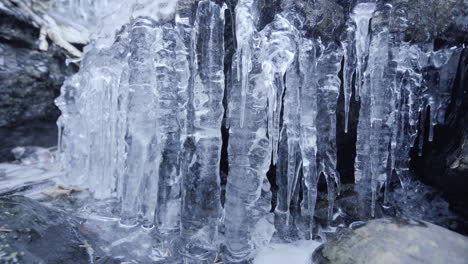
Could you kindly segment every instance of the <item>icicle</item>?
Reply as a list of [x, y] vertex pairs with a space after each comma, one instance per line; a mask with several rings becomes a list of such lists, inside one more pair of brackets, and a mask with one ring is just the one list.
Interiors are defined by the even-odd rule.
[[[230, 169], [226, 189], [225, 218], [227, 256], [224, 257], [229, 261], [238, 262], [249, 258], [253, 252], [254, 246], [255, 225], [268, 219], [270, 207], [267, 200], [266, 206], [259, 206], [262, 202], [262, 188], [266, 180], [265, 176], [269, 168], [271, 149], [267, 136], [267, 116], [265, 112], [267, 105], [267, 88], [262, 81], [263, 74], [260, 62], [253, 60], [252, 70], [249, 76], [249, 84], [246, 94], [245, 122], [243, 127], [240, 126], [241, 105], [242, 95], [240, 90], [241, 82], [234, 82], [231, 93], [231, 99], [229, 103], [230, 119], [230, 136], [228, 149]], [[261, 52], [260, 46], [252, 51], [256, 54]], [[233, 76], [237, 69], [233, 67]], [[254, 40], [260, 41], [259, 37]], [[269, 192], [269, 187], [265, 191]], [[241, 59], [237, 56], [236, 60]]]
[[57, 141], [57, 152], [60, 153], [63, 151], [63, 142], [62, 144], [63, 136], [64, 124], [62, 120], [63, 117], [59, 117], [57, 121], [58, 132]]
[[328, 207], [327, 211], [328, 213], [328, 220], [327, 225], [330, 226], [331, 226], [333, 218], [333, 213], [335, 198], [336, 194], [335, 193], [335, 181], [334, 177], [328, 176], [330, 175], [325, 175], [326, 180], [327, 184]]
[[[387, 5], [387, 7], [373, 16], [378, 16], [372, 25], [372, 40], [369, 47], [369, 56], [367, 64], [367, 68], [364, 74], [365, 77], [361, 92], [361, 106], [358, 127], [358, 137], [356, 145], [357, 154], [355, 171], [356, 183], [362, 193], [362, 197], [366, 199], [369, 186], [371, 187], [372, 198], [371, 217], [375, 212], [375, 202], [377, 199], [377, 189], [385, 183], [388, 170], [389, 145], [392, 137], [392, 132], [391, 127], [394, 123], [393, 107], [394, 103], [393, 83], [395, 78], [395, 65], [392, 61], [391, 53], [389, 45], [390, 39], [388, 29], [388, 18], [389, 10]], [[365, 204], [365, 200], [360, 202]]]
[[344, 103], [345, 121], [345, 125], [344, 129], [345, 133], [348, 133], [349, 119], [350, 103], [352, 90], [353, 80], [354, 73], [356, 72], [356, 51], [355, 30], [355, 26], [350, 23], [347, 23], [346, 33], [346, 39], [342, 42], [342, 46], [344, 51], [344, 58], [343, 79]]
[[434, 137], [434, 127], [435, 125], [431, 120], [429, 124], [428, 140], [430, 142], [432, 142]]
[[421, 157], [423, 153], [423, 149], [425, 138], [425, 132], [426, 114], [426, 109], [424, 106], [424, 108], [420, 113], [420, 121], [418, 147], [418, 156], [420, 156]]
[[254, 10], [254, 0], [240, 0], [235, 8], [236, 20], [236, 34], [238, 50], [236, 52], [238, 60], [237, 61], [237, 79], [241, 84], [241, 93], [242, 99], [240, 103], [241, 107], [240, 124], [241, 128], [243, 127], [245, 115], [245, 110], [247, 86], [249, 82], [249, 74], [251, 66], [251, 41], [252, 37], [255, 32], [255, 23], [253, 14]]
[[340, 86], [341, 84], [338, 75], [341, 68], [341, 63], [343, 54], [341, 49], [332, 42], [320, 45], [323, 52], [317, 61], [317, 131], [317, 172], [319, 176], [322, 172], [326, 178], [329, 192], [329, 220], [331, 220], [334, 202], [334, 182], [339, 185], [339, 178], [336, 169], [336, 161], [337, 157], [336, 148], [336, 112]]
[[373, 178], [371, 182], [372, 195], [371, 200], [371, 217], [374, 218], [375, 216], [375, 209], [377, 198], [377, 183], [375, 179]]
[[354, 21], [356, 25], [355, 38], [356, 44], [356, 57], [357, 61], [356, 68], [356, 87], [355, 96], [356, 100], [360, 100], [362, 83], [364, 78], [363, 74], [366, 67], [366, 61], [369, 51], [369, 22], [376, 7], [376, 3], [360, 3], [352, 10], [351, 17]]
[[273, 163], [275, 164], [277, 160], [279, 133], [280, 131], [280, 113], [283, 106], [283, 97], [285, 86], [284, 81], [284, 77], [288, 68], [294, 59], [294, 36], [293, 34], [294, 28], [284, 16], [278, 15], [273, 22], [266, 27], [262, 32], [263, 37], [265, 41], [261, 57], [263, 74], [264, 74], [263, 80], [268, 90], [268, 133], [273, 152]]
[[[299, 10], [309, 4], [291, 0], [280, 1], [282, 11], [268, 24], [257, 8], [263, 4], [255, 0], [238, 0], [235, 12], [236, 48], [226, 86], [224, 75], [225, 65], [224, 42], [224, 8], [219, 0], [204, 0], [154, 1], [134, 6], [131, 0], [105, 11], [112, 18], [104, 24], [113, 24], [86, 48], [79, 73], [66, 81], [57, 104], [63, 113], [59, 121], [59, 154], [67, 172], [61, 180], [67, 184], [87, 188], [99, 199], [116, 198], [121, 205], [121, 224], [128, 226], [141, 225], [147, 229], [156, 225], [163, 240], [173, 239], [180, 232], [180, 254], [186, 263], [214, 262], [219, 251], [218, 228], [224, 224], [224, 260], [233, 263], [250, 261], [255, 251], [270, 242], [274, 232], [281, 239], [313, 238], [319, 177], [325, 177], [328, 195], [327, 222], [333, 225], [335, 199], [340, 186], [340, 179], [336, 169], [336, 111], [340, 85], [339, 72], [343, 63], [345, 131], [348, 132], [351, 97], [354, 83], [360, 106], [357, 132], [355, 174], [357, 195], [366, 208], [358, 207], [362, 218], [375, 217], [381, 188], [385, 188], [384, 203], [388, 202], [390, 178], [396, 172], [403, 187], [407, 185], [411, 147], [418, 147], [421, 156], [425, 139], [434, 140], [434, 126], [444, 123], [461, 49], [455, 47], [434, 51], [434, 44], [405, 42], [406, 27], [392, 27], [391, 5], [379, 3], [358, 3], [347, 22], [345, 36], [341, 43], [317, 37], [322, 24], [315, 28], [303, 27], [305, 20]], [[229, 167], [226, 188], [225, 212], [221, 207], [221, 188], [219, 171], [222, 142], [221, 131], [225, 97], [228, 105], [227, 122], [229, 129], [228, 155]], [[72, 15], [81, 22], [92, 23], [98, 16], [85, 10], [101, 10], [118, 4], [110, 1], [66, 1], [69, 7], [77, 9]], [[272, 161], [276, 166], [277, 204], [274, 215], [270, 213], [272, 191], [266, 175]], [[117, 32], [109, 29], [126, 22], [133, 13], [131, 21]], [[164, 13], [176, 5], [176, 13]], [[424, 132], [427, 121], [430, 129]]]
[[301, 211], [304, 217], [309, 220], [309, 227], [306, 232], [312, 239], [314, 225], [313, 220], [315, 212], [315, 207], [317, 195], [317, 191], [318, 177], [316, 165], [317, 141], [317, 86], [316, 69], [317, 65], [316, 56], [316, 50], [314, 42], [308, 39], [301, 39], [299, 50], [299, 64], [301, 76], [300, 95], [299, 99], [300, 123], [300, 137], [299, 144], [301, 152], [301, 156], [304, 179], [304, 197]]
[[240, 126], [243, 127], [245, 115], [246, 94], [247, 90], [248, 81], [248, 77], [250, 69], [250, 51], [249, 47], [244, 47], [246, 48], [242, 48], [240, 53], [241, 55], [240, 62], [241, 60], [241, 72], [242, 70], [241, 79], [241, 94], [242, 98], [241, 105], [241, 117]]
[[[299, 105], [301, 77], [299, 66], [298, 56], [294, 56], [296, 58], [287, 71], [285, 77], [286, 89], [284, 99], [283, 124], [279, 141], [276, 179], [278, 187], [277, 199], [278, 201], [275, 211], [276, 216], [275, 225], [283, 238], [290, 239], [284, 236], [290, 236], [291, 232], [290, 218], [291, 214], [290, 208], [291, 202], [295, 199], [294, 194], [298, 194], [296, 189], [298, 180], [298, 171], [300, 163], [300, 149], [299, 145], [300, 123], [300, 110]], [[299, 51], [294, 42], [295, 54]]]
[[[236, 120], [243, 110], [236, 105], [242, 100], [244, 94], [238, 92], [238, 89], [232, 89], [230, 108], [231, 121], [229, 147], [229, 157], [230, 171], [226, 193], [226, 241], [228, 252], [227, 259], [231, 261], [240, 261], [249, 258], [258, 242], [257, 235], [262, 235], [264, 240], [269, 240], [266, 234], [260, 234], [261, 230], [255, 231], [259, 227], [271, 229], [268, 198], [269, 188], [265, 176], [269, 167], [270, 155], [272, 151], [276, 161], [276, 152], [279, 136], [279, 112], [281, 105], [280, 101], [284, 90], [283, 78], [294, 57], [294, 40], [293, 29], [289, 22], [281, 16], [277, 16], [273, 22], [265, 27], [260, 36], [254, 36], [255, 58], [261, 58], [253, 62], [249, 77], [249, 84], [246, 88], [245, 124], [242, 128]], [[257, 213], [254, 219], [249, 217], [253, 212], [255, 204], [262, 213]], [[262, 114], [268, 109], [267, 115]], [[237, 60], [242, 59], [237, 55]]]
[[438, 124], [443, 124], [445, 121], [445, 113], [451, 99], [451, 90], [453, 86], [454, 79], [453, 76], [455, 76], [457, 71], [459, 58], [461, 53], [461, 49], [453, 47], [455, 48], [445, 49], [430, 53], [430, 63], [435, 68], [428, 79], [427, 85], [429, 89], [428, 99], [430, 110], [429, 126], [428, 137], [428, 141], [432, 142], [434, 135], [434, 126]]
[[[152, 223], [151, 215], [154, 215], [154, 211], [157, 200], [153, 200], [149, 197], [157, 197], [157, 190], [158, 178], [157, 155], [153, 155], [158, 152], [157, 133], [155, 121], [157, 111], [154, 106], [156, 105], [156, 98], [154, 74], [153, 58], [151, 49], [156, 40], [155, 31], [156, 26], [154, 21], [146, 18], [136, 18], [131, 25], [130, 41], [129, 76], [128, 84], [129, 86], [129, 92], [127, 101], [128, 105], [126, 140], [127, 146], [127, 154], [125, 175], [123, 181], [122, 209], [121, 224], [132, 226], [138, 224], [137, 219], [139, 212], [143, 209], [145, 213], [144, 225], [149, 227]], [[140, 195], [141, 190], [145, 190], [148, 183], [149, 190]]]

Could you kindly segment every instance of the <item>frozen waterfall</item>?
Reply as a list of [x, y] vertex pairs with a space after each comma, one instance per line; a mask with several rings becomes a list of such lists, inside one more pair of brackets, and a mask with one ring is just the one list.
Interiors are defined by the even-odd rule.
[[[322, 1], [281, 1], [281, 9], [268, 20], [258, 0], [222, 1], [218, 0], [138, 1], [95, 1], [89, 10], [62, 0], [57, 8], [57, 15], [73, 9], [81, 26], [100, 25], [93, 35], [93, 41], [85, 49], [79, 72], [67, 80], [56, 103], [63, 113], [59, 120], [61, 161], [66, 172], [62, 183], [90, 189], [96, 199], [118, 200], [121, 225], [156, 229], [161, 235], [181, 237], [180, 253], [188, 263], [217, 259], [220, 252], [225, 263], [237, 263], [250, 259], [255, 250], [269, 243], [273, 235], [286, 241], [314, 238], [318, 229], [314, 220], [319, 184], [323, 176], [327, 191], [329, 225], [335, 213], [334, 199], [340, 190], [340, 175], [337, 170], [337, 126], [342, 125], [349, 134], [351, 100], [359, 101], [355, 169], [355, 187], [364, 205], [363, 217], [373, 216], [378, 198], [387, 191], [389, 178], [396, 174], [403, 187], [407, 180], [411, 147], [422, 148], [425, 137], [432, 141], [434, 125], [443, 123], [460, 57], [464, 47], [445, 47], [437, 50], [431, 41], [411, 42], [406, 40], [404, 18], [389, 1], [360, 1], [346, 13], [339, 5], [333, 7], [338, 17], [342, 12], [343, 25], [329, 27], [343, 32], [321, 32], [316, 20], [309, 18], [316, 12], [327, 12], [328, 5]], [[225, 183], [221, 179], [220, 162], [227, 162], [229, 169]], [[345, 124], [337, 124], [337, 112], [345, 112]], [[233, 40], [234, 51], [228, 55], [228, 39]], [[227, 146], [227, 159], [222, 161], [222, 146]], [[338, 97], [344, 95], [344, 109], [339, 108]], [[425, 116], [429, 116], [429, 131], [425, 130]], [[266, 176], [272, 169], [275, 175], [274, 181]], [[229, 132], [226, 138], [222, 136], [222, 128]], [[95, 14], [103, 8], [107, 14]], [[313, 9], [321, 4], [326, 8]]]

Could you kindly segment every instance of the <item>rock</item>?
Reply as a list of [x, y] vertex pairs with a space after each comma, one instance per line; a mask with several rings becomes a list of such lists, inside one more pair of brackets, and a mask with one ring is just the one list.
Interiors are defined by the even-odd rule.
[[466, 1], [448, 0], [396, 0], [392, 2], [394, 17], [393, 15], [390, 27], [391, 32], [399, 31], [404, 28], [406, 39], [412, 42], [429, 42], [434, 40], [435, 44], [450, 45], [455, 45], [468, 42], [468, 31], [467, 6]]
[[0, 197], [0, 263], [40, 263], [55, 264], [72, 263], [76, 264], [85, 263], [90, 263], [90, 258], [87, 252], [86, 242], [82, 241], [76, 227], [76, 222], [72, 219], [67, 218], [64, 214], [44, 206], [37, 202], [28, 198], [21, 196]]
[[67, 188], [63, 186], [59, 185], [57, 186], [52, 186], [41, 192], [41, 193], [54, 199], [56, 198], [63, 197], [67, 197], [77, 192], [81, 192], [83, 190], [72, 188]]
[[[30, 122], [35, 127], [39, 121], [47, 123], [55, 122], [60, 113], [53, 100], [60, 94], [60, 88], [66, 76], [76, 72], [77, 67], [73, 65], [65, 66], [65, 51], [52, 44], [47, 51], [40, 51], [38, 38], [40, 30], [19, 13], [4, 7], [0, 9], [0, 136], [0, 161], [12, 160], [13, 156], [8, 151], [15, 146], [11, 146], [10, 134], [17, 134], [17, 127], [29, 127]], [[35, 136], [27, 145], [39, 145], [45, 147], [50, 147], [50, 143], [46, 145], [42, 144], [42, 137]], [[35, 129], [29, 129], [30, 133], [34, 135]], [[53, 130], [48, 130], [52, 135], [57, 133]]]
[[[454, 86], [452, 92], [452, 101], [446, 116], [446, 123], [435, 127], [434, 132], [434, 140], [430, 143], [426, 138], [424, 145], [422, 156], [418, 156], [416, 149], [412, 156], [412, 165], [416, 174], [421, 181], [442, 191], [445, 197], [450, 203], [450, 209], [466, 219], [468, 219], [468, 197], [466, 194], [466, 187], [468, 184], [468, 85], [468, 49], [465, 48], [460, 58], [458, 71], [454, 79]], [[468, 224], [458, 227], [464, 234], [468, 234]]]
[[313, 255], [313, 263], [320, 264], [332, 263], [336, 264], [369, 263], [378, 263], [382, 264], [389, 263], [411, 264], [424, 263], [449, 263], [454, 264], [461, 263], [465, 263], [468, 258], [468, 238], [438, 226], [426, 222], [400, 218], [383, 218], [370, 221], [363, 225], [353, 230], [348, 228], [340, 230], [335, 236], [317, 249]]

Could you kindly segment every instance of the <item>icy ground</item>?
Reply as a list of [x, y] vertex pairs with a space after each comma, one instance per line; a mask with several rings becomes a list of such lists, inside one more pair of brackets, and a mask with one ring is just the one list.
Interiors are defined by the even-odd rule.
[[[130, 263], [145, 263], [161, 261], [161, 263], [177, 263], [176, 251], [180, 242], [177, 236], [171, 235], [162, 236], [153, 229], [145, 229], [140, 226], [130, 227], [124, 227], [120, 225], [118, 207], [115, 200], [111, 199], [103, 200], [96, 200], [88, 190], [66, 188], [61, 185], [59, 180], [62, 172], [56, 162], [54, 149], [30, 148], [17, 148], [14, 153], [18, 159], [15, 163], [0, 163], [0, 196], [11, 195], [24, 195], [39, 201], [44, 204], [79, 218], [81, 223], [80, 229], [83, 233], [88, 247], [88, 252], [92, 258], [100, 257], [106, 257]], [[389, 200], [397, 216], [418, 219], [423, 219], [441, 225], [450, 225], [453, 221], [454, 215], [449, 211], [447, 202], [441, 198], [439, 194], [427, 186], [415, 182], [408, 188], [409, 192], [403, 195], [398, 190]], [[296, 264], [309, 263], [312, 253], [322, 242], [311, 240], [301, 240], [289, 243], [274, 237], [273, 241], [259, 250], [255, 255], [254, 264], [277, 264], [292, 263]], [[218, 255], [213, 261], [218, 261]]]
[[[94, 199], [87, 190], [69, 189], [60, 185], [60, 177], [63, 173], [55, 160], [55, 149], [31, 148], [16, 148], [14, 152], [18, 160], [12, 163], [0, 163], [0, 196], [13, 195], [23, 195], [37, 200], [46, 205], [82, 219], [80, 230], [84, 230], [90, 257], [105, 256], [124, 261], [130, 261], [124, 263], [141, 263], [171, 260], [173, 247], [177, 247], [177, 238], [161, 237], [151, 229], [144, 229], [139, 226], [133, 227], [124, 227], [119, 224], [119, 218], [112, 199], [102, 201]], [[308, 264], [313, 252], [321, 243], [313, 240], [304, 240], [291, 243], [271, 243], [257, 252], [253, 264], [282, 264], [287, 263]]]

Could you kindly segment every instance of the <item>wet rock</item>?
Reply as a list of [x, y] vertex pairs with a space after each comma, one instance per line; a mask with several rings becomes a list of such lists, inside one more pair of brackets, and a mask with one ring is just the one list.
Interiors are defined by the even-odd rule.
[[55, 264], [72, 263], [77, 264], [86, 263], [90, 263], [90, 258], [87, 252], [86, 246], [86, 242], [82, 241], [76, 227], [76, 221], [68, 218], [62, 213], [44, 206], [37, 202], [28, 198], [21, 196], [0, 197], [0, 263], [40, 263]]
[[388, 263], [412, 264], [423, 263], [442, 263], [460, 264], [465, 263], [468, 258], [468, 238], [441, 227], [426, 222], [400, 218], [383, 218], [367, 222], [366, 224], [355, 229], [342, 229], [330, 240], [318, 248], [313, 255], [313, 263], [320, 264], [332, 263], [336, 264], [369, 263], [379, 263], [383, 264]]

